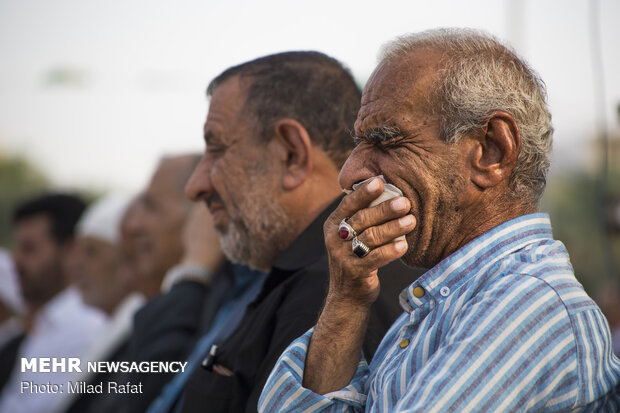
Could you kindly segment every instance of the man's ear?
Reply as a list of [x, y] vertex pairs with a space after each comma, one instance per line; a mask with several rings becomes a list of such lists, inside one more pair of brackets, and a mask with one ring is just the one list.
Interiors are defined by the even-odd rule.
[[314, 156], [310, 137], [306, 129], [297, 121], [293, 119], [287, 118], [278, 121], [275, 126], [275, 135], [278, 142], [282, 145], [283, 149], [280, 160], [283, 166], [282, 187], [288, 190], [293, 189], [302, 184], [312, 170], [314, 161]]
[[518, 156], [520, 152], [520, 133], [515, 120], [509, 113], [502, 111], [494, 111], [489, 118], [481, 134], [474, 138], [474, 147], [470, 152], [469, 163], [472, 169], [471, 179], [474, 184], [483, 189], [490, 188], [509, 178], [516, 165]]

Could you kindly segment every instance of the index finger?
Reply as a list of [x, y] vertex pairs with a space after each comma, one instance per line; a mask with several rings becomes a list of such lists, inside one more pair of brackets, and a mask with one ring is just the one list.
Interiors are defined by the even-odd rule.
[[365, 208], [383, 192], [384, 184], [382, 180], [378, 178], [375, 178], [365, 183], [362, 187], [345, 196], [337, 208], [333, 212], [328, 219], [329, 223], [338, 225], [342, 220], [353, 215], [361, 209]]

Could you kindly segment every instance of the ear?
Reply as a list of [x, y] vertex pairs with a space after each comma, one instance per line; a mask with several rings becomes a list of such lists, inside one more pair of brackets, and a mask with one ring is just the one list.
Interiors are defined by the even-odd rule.
[[520, 152], [520, 133], [515, 120], [509, 113], [502, 111], [494, 111], [489, 118], [481, 134], [474, 138], [474, 147], [470, 152], [469, 163], [472, 169], [471, 179], [474, 184], [483, 189], [490, 188], [509, 178], [516, 165], [518, 156]]
[[314, 158], [312, 143], [309, 135], [306, 129], [297, 121], [293, 119], [287, 118], [278, 121], [275, 126], [275, 134], [277, 141], [281, 144], [284, 149], [280, 159], [283, 165], [282, 185], [284, 189], [289, 190], [293, 189], [302, 184], [306, 179], [313, 168]]

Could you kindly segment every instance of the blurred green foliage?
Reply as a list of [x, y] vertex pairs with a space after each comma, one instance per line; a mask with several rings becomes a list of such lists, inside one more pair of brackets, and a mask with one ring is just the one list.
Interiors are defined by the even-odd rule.
[[555, 238], [563, 242], [569, 252], [576, 276], [590, 295], [595, 296], [609, 283], [610, 279], [620, 280], [620, 233], [610, 231], [610, 225], [606, 218], [605, 201], [611, 194], [620, 195], [620, 172], [612, 171], [606, 182], [602, 182], [599, 176], [584, 172], [568, 174], [554, 179], [549, 184], [541, 204], [541, 210], [550, 214]]
[[0, 153], [0, 246], [7, 248], [10, 246], [11, 229], [11, 218], [13, 208], [20, 202], [43, 191], [49, 187], [49, 181], [39, 170], [26, 159], [22, 157], [9, 157]]
[[[48, 178], [34, 164], [24, 157], [18, 156], [7, 156], [0, 153], [0, 246], [9, 249], [11, 248], [12, 225], [11, 220], [13, 209], [20, 203], [47, 191], [52, 191], [55, 189]], [[97, 188], [88, 188], [75, 191], [65, 191], [76, 195], [82, 198], [85, 202], [90, 203], [104, 194], [104, 191]]]
[[[576, 172], [555, 177], [550, 181], [541, 203], [541, 210], [550, 213], [555, 238], [561, 240], [568, 249], [577, 277], [591, 295], [595, 295], [608, 284], [609, 279], [614, 277], [620, 281], [620, 233], [607, 233], [605, 229], [604, 212], [601, 208], [601, 182], [599, 177], [587, 172]], [[0, 154], [0, 230], [0, 246], [10, 248], [11, 226], [11, 214], [14, 207], [20, 202], [50, 188], [49, 180], [31, 163], [23, 157], [7, 157]], [[620, 196], [620, 172], [613, 168], [606, 183], [605, 193]], [[90, 189], [79, 193], [87, 200], [91, 201], [101, 195], [101, 191]]]

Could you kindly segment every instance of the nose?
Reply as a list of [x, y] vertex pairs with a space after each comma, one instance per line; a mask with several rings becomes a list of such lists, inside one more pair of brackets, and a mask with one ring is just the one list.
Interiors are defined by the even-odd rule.
[[351, 189], [353, 184], [377, 175], [378, 174], [373, 168], [369, 158], [365, 152], [367, 151], [359, 146], [353, 150], [340, 171], [339, 178], [339, 183], [342, 189]]
[[211, 169], [204, 156], [197, 165], [185, 186], [185, 191], [186, 197], [193, 201], [205, 200], [210, 196], [213, 191], [210, 176], [210, 171]]

